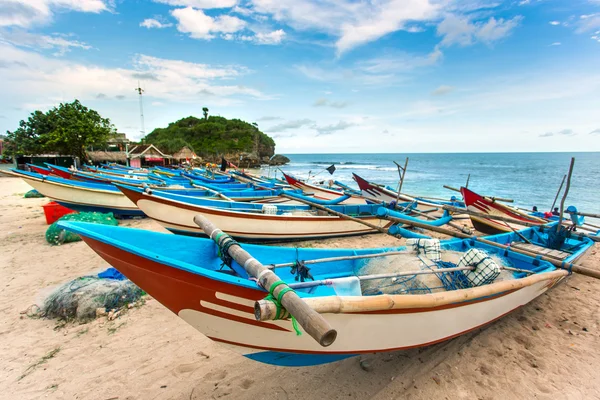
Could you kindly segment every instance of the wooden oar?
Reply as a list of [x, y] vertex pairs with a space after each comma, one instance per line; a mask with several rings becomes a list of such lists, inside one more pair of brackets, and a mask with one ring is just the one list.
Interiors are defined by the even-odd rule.
[[287, 198], [291, 200], [295, 200], [321, 210], [332, 214], [344, 219], [352, 221], [361, 224], [385, 234], [388, 234], [388, 229], [381, 227], [351, 216], [335, 211], [323, 206], [309, 201], [304, 199], [298, 198], [282, 193], [280, 195]]
[[595, 278], [600, 279], [600, 271], [598, 271], [575, 264], [571, 263], [565, 263], [534, 252], [504, 245], [495, 242], [487, 239], [456, 232], [446, 229], [416, 222], [397, 217], [386, 217], [386, 219], [396, 222], [413, 225], [436, 232], [460, 238], [474, 240], [496, 247], [503, 249], [507, 249], [514, 252], [541, 259], [548, 262], [557, 267], [562, 269], [571, 270], [580, 274]]
[[[208, 219], [201, 215], [195, 215], [194, 221], [210, 238], [214, 240], [220, 248], [228, 241], [230, 241], [227, 251], [232, 258], [241, 266], [245, 269], [249, 276], [256, 278], [261, 286], [270, 292], [276, 298], [280, 298], [281, 305], [295, 317], [298, 322], [310, 336], [314, 338], [321, 346], [326, 347], [332, 344], [335, 340], [337, 336], [337, 331], [331, 327], [329, 323], [319, 314], [313, 310], [285, 283], [281, 283], [281, 279], [272, 271], [264, 266], [243, 249], [227, 235], [211, 223]], [[271, 289], [275, 283], [275, 289]]]

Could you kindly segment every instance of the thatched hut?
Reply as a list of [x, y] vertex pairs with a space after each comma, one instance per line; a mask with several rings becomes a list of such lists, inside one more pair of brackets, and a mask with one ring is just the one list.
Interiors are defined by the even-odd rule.
[[196, 154], [187, 146], [182, 147], [180, 150], [173, 154], [173, 160], [176, 162], [190, 161], [198, 158]]
[[126, 164], [127, 160], [127, 154], [123, 151], [88, 151], [87, 154], [89, 159], [95, 164], [106, 162], [113, 162], [121, 164]]

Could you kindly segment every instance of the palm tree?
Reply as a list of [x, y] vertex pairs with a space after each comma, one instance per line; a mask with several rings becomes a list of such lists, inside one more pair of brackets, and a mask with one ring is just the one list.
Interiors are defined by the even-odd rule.
[[208, 115], [209, 109], [207, 107], [203, 107], [202, 109], [204, 116], [205, 120], [208, 119]]

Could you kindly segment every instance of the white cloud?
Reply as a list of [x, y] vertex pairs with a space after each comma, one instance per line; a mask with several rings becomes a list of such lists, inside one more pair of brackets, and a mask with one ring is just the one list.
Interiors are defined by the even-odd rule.
[[438, 7], [427, 0], [388, 0], [390, 1], [379, 3], [372, 3], [368, 10], [363, 13], [356, 15], [356, 21], [346, 23], [341, 26], [341, 35], [336, 44], [338, 54], [341, 54], [353, 48], [380, 38], [385, 35], [407, 27], [405, 23], [415, 21], [426, 21], [430, 20], [437, 15]]
[[372, 41], [392, 32], [403, 29], [414, 32], [419, 30], [415, 22], [431, 21], [436, 18], [440, 7], [437, 2], [429, 0], [384, 0], [371, 2], [346, 0], [332, 1], [307, 0], [303, 1], [291, 0], [251, 0], [252, 9], [257, 13], [269, 15], [276, 21], [287, 24], [297, 30], [306, 30], [323, 32], [336, 37], [336, 49], [339, 55], [356, 47]]
[[340, 121], [336, 124], [334, 124], [323, 126], [314, 126], [313, 128], [318, 132], [317, 136], [325, 135], [329, 135], [334, 133], [338, 131], [344, 130], [348, 128], [356, 125], [356, 123], [345, 121]]
[[133, 90], [139, 79], [146, 91], [146, 95], [156, 100], [165, 100], [173, 102], [197, 102], [205, 97], [202, 92], [209, 92], [213, 94], [212, 104], [235, 104], [239, 96], [263, 99], [267, 96], [257, 90], [235, 82], [249, 72], [246, 68], [238, 66], [218, 66], [158, 58], [146, 55], [136, 55], [131, 66], [126, 68], [110, 68], [45, 57], [37, 53], [19, 49], [11, 45], [0, 43], [0, 64], [2, 68], [3, 93], [17, 106], [31, 101], [31, 93], [35, 93], [35, 101], [51, 103], [76, 98], [83, 100], [96, 98], [100, 93], [105, 95], [104, 99], [132, 96]]
[[25, 47], [35, 49], [51, 49], [56, 50], [55, 55], [62, 55], [74, 48], [78, 48], [87, 50], [92, 48], [85, 43], [74, 40], [70, 40], [62, 36], [56, 34], [52, 35], [42, 35], [34, 34], [18, 29], [14, 30], [0, 30], [0, 42], [10, 43], [16, 46]]
[[437, 34], [443, 37], [441, 45], [448, 46], [455, 44], [464, 46], [473, 44], [478, 41], [488, 44], [510, 35], [511, 31], [519, 25], [523, 17], [517, 16], [507, 20], [490, 17], [487, 22], [472, 22], [467, 16], [459, 16], [451, 14], [447, 16], [437, 27]]
[[51, 21], [55, 11], [65, 10], [82, 12], [97, 13], [108, 10], [107, 4], [102, 0], [2, 0], [0, 3], [0, 26], [15, 26], [23, 28], [28, 28], [38, 24], [44, 24]]
[[205, 14], [202, 10], [187, 7], [175, 9], [171, 11], [172, 16], [178, 20], [177, 28], [180, 32], [189, 34], [191, 38], [208, 40], [213, 39], [217, 33], [229, 34], [237, 32], [245, 28], [246, 23], [241, 19], [227, 15], [221, 15], [214, 18]]
[[576, 33], [585, 33], [589, 32], [594, 31], [600, 28], [600, 13], [593, 14], [581, 15], [579, 19], [576, 24], [577, 28], [576, 29]]
[[313, 103], [313, 107], [328, 107], [337, 108], [339, 109], [347, 107], [349, 103], [345, 101], [331, 101], [327, 99], [323, 98], [322, 98], [315, 100], [315, 103]]
[[550, 45], [553, 46], [560, 46], [561, 44], [561, 42], [554, 42]]
[[265, 132], [280, 132], [288, 130], [297, 129], [309, 125], [314, 125], [315, 121], [308, 119], [300, 119], [298, 120], [292, 120], [272, 126], [272, 127], [265, 129]]
[[207, 9], [230, 8], [236, 6], [238, 0], [153, 0], [156, 2], [166, 4], [173, 6], [191, 7], [199, 9]]
[[430, 93], [435, 96], [439, 96], [447, 94], [453, 91], [454, 91], [455, 88], [451, 86], [445, 85], [441, 85], [433, 91]]
[[548, 23], [554, 26], [560, 25], [560, 22], [558, 21], [551, 21]]
[[156, 28], [161, 29], [173, 26], [173, 24], [171, 23], [163, 23], [156, 19], [150, 18], [148, 18], [141, 22], [140, 25], [142, 27], [149, 28], [147, 29]]
[[286, 35], [285, 31], [281, 29], [277, 30], [266, 33], [257, 32], [255, 35], [255, 42], [259, 44], [265, 44], [269, 45], [276, 44], [280, 44]]

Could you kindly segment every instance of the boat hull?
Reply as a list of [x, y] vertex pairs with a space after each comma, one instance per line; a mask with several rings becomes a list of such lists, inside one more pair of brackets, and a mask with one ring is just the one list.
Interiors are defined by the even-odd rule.
[[429, 308], [404, 308], [373, 312], [363, 312], [334, 314], [326, 313], [322, 315], [338, 333], [336, 341], [330, 347], [322, 347], [306, 334], [297, 337], [290, 320], [261, 322], [255, 320], [253, 306], [254, 302], [265, 297], [265, 291], [230, 284], [167, 265], [161, 259], [151, 259], [100, 240], [83, 235], [84, 241], [98, 254], [158, 301], [206, 336], [231, 347], [251, 359], [266, 363], [287, 366], [315, 365], [335, 361], [363, 353], [386, 352], [413, 348], [438, 343], [479, 328], [498, 319], [538, 297], [560, 280], [564, 275], [556, 272], [547, 273], [539, 281], [520, 289], [479, 298], [470, 301]]
[[[533, 217], [529, 217], [509, 207], [482, 196], [468, 189], [463, 187], [461, 191], [468, 210], [477, 213], [523, 221], [525, 224], [536, 224], [541, 225], [546, 221]], [[516, 223], [500, 221], [478, 216], [469, 215], [475, 229], [483, 233], [490, 234], [495, 234], [509, 232], [522, 229], [526, 226]]]
[[[236, 238], [248, 240], [271, 240], [275, 241], [298, 240], [317, 238], [347, 236], [374, 233], [378, 231], [359, 223], [332, 216], [274, 215], [237, 211], [208, 207], [181, 202], [150, 194], [132, 190], [118, 186], [146, 215], [155, 220], [169, 230], [179, 234], [196, 235], [204, 235], [203, 231], [194, 222], [194, 217], [199, 214], [203, 215], [224, 231]], [[359, 217], [360, 219], [383, 228], [389, 227], [393, 223], [382, 220], [375, 216]]]
[[92, 211], [110, 213], [121, 216], [144, 216], [143, 212], [132, 202], [128, 198], [118, 191], [99, 190], [52, 182], [23, 175], [19, 175], [23, 180], [43, 195], [54, 200], [60, 204], [66, 207], [74, 210], [87, 212]]

